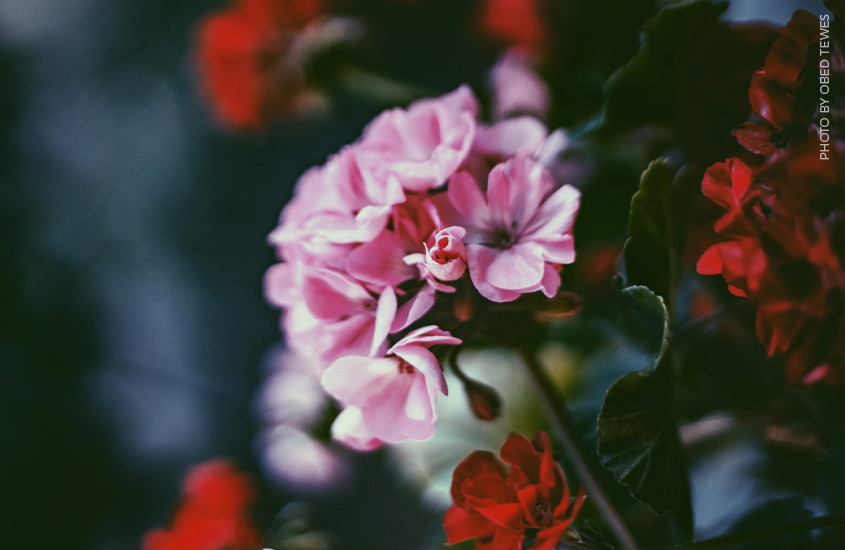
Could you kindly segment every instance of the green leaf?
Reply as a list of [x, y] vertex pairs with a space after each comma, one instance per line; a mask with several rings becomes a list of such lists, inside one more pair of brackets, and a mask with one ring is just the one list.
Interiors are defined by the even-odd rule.
[[689, 539], [692, 535], [692, 514], [688, 476], [672, 413], [672, 375], [667, 355], [668, 339], [668, 314], [662, 299], [644, 286], [629, 286], [621, 291], [632, 325], [637, 327], [637, 338], [646, 349], [649, 362], [642, 370], [628, 373], [620, 378], [608, 389], [598, 420], [598, 451], [600, 460], [635, 497], [647, 503], [659, 513], [669, 512], [675, 520], [683, 535]]
[[639, 188], [632, 198], [629, 217], [629, 237], [624, 246], [624, 257], [628, 283], [647, 286], [660, 296], [671, 307], [682, 271], [681, 263], [685, 247], [693, 199], [700, 180], [699, 172], [688, 165], [675, 174], [666, 160], [659, 159], [652, 162], [642, 175]]
[[602, 127], [623, 129], [646, 123], [670, 123], [675, 120], [677, 105], [688, 70], [692, 56], [708, 29], [727, 8], [727, 3], [702, 0], [667, 6], [645, 24], [642, 29], [640, 50], [627, 64], [619, 68], [608, 80], [605, 86], [605, 103]]

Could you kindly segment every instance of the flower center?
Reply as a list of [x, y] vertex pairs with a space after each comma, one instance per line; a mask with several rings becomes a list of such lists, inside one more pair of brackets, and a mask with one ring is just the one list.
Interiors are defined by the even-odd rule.
[[543, 502], [537, 502], [535, 505], [534, 514], [534, 518], [537, 524], [546, 527], [552, 524], [552, 512], [549, 507], [547, 503]]
[[511, 232], [505, 229], [500, 229], [493, 233], [492, 238], [492, 244], [497, 248], [504, 249], [508, 249], [514, 244], [516, 240], [513, 236]]
[[415, 374], [415, 368], [409, 363], [403, 359], [399, 359], [399, 362], [397, 366], [399, 374]]

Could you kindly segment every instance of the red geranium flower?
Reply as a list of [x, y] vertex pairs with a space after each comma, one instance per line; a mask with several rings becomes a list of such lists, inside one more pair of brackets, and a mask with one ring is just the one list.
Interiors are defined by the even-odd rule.
[[258, 127], [270, 117], [288, 114], [295, 109], [305, 90], [305, 81], [302, 69], [301, 49], [298, 44], [301, 31], [322, 13], [322, 0], [235, 0], [235, 5], [208, 17], [199, 25], [196, 49], [196, 60], [208, 99], [219, 118], [225, 123], [237, 128]]
[[734, 135], [740, 144], [753, 153], [770, 156], [783, 148], [792, 137], [807, 133], [807, 124], [804, 110], [795, 95], [803, 80], [802, 72], [807, 64], [807, 52], [811, 44], [818, 39], [819, 27], [817, 18], [805, 10], [797, 10], [772, 46], [762, 68], [752, 76], [748, 94], [752, 110], [760, 118], [760, 122], [746, 122], [734, 130]]
[[482, 30], [489, 36], [509, 46], [515, 46], [536, 54], [542, 53], [546, 46], [547, 34], [540, 12], [540, 0], [484, 0], [480, 19]]
[[716, 163], [708, 169], [702, 182], [702, 193], [726, 211], [715, 224], [715, 231], [732, 239], [715, 244], [703, 253], [697, 264], [697, 271], [702, 274], [722, 274], [728, 284], [730, 292], [739, 296], [747, 296], [749, 289], [753, 290], [759, 287], [759, 278], [766, 269], [765, 259], [757, 238], [757, 230], [747, 214], [758, 205], [759, 191], [755, 188], [751, 189], [752, 169], [739, 159], [733, 158], [721, 163]]
[[458, 465], [454, 471], [451, 492], [454, 503], [445, 514], [444, 525], [449, 545], [472, 538], [477, 539], [476, 550], [522, 550], [526, 542], [533, 539], [532, 550], [551, 550], [559, 541], [581, 507], [584, 497], [583, 486], [573, 503], [562, 469], [553, 458], [548, 435], [540, 431], [531, 443], [521, 435], [511, 435], [501, 449], [500, 456], [511, 467], [509, 471], [491, 452], [475, 451]]
[[238, 470], [226, 460], [214, 460], [199, 465], [189, 472], [184, 481], [183, 497], [172, 519], [170, 529], [149, 531], [144, 539], [143, 550], [253, 550], [260, 548], [259, 534], [245, 510], [253, 503], [255, 496], [251, 481], [248, 476]]

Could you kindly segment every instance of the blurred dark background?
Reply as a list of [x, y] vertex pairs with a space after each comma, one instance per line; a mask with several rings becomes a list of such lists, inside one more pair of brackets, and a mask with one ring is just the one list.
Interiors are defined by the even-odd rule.
[[[190, 54], [195, 25], [202, 15], [224, 6], [225, 2], [190, 0], [0, 0], [0, 534], [3, 548], [136, 549], [145, 530], [164, 524], [179, 494], [182, 475], [190, 464], [225, 455], [257, 474], [253, 442], [256, 426], [250, 407], [262, 357], [278, 338], [278, 314], [263, 301], [261, 278], [275, 257], [265, 240], [300, 173], [359, 136], [363, 125], [385, 106], [341, 97], [331, 112], [315, 119], [292, 121], [258, 133], [234, 135], [215, 123], [198, 95]], [[465, 81], [478, 86], [496, 55], [493, 48], [471, 45], [465, 30], [472, 2], [455, 2], [454, 18], [439, 22], [420, 7], [415, 16], [397, 20], [385, 2], [358, 2], [384, 30], [393, 47], [382, 52], [384, 68], [441, 93]], [[345, 496], [314, 501], [314, 523], [361, 548], [404, 549], [417, 547], [432, 518], [385, 469], [383, 455], [357, 457], [358, 480]], [[788, 19], [794, 3], [736, 2], [730, 14], [740, 20], [756, 13], [781, 23]], [[260, 485], [259, 519], [267, 521], [282, 504], [296, 496]], [[641, 21], [628, 21], [630, 44]]]

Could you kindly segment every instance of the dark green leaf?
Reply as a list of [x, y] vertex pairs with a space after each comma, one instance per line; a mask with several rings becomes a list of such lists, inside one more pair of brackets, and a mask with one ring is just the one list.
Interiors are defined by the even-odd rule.
[[689, 66], [691, 57], [705, 33], [727, 7], [727, 3], [702, 0], [667, 6], [645, 24], [642, 29], [640, 50], [628, 63], [617, 70], [608, 80], [605, 87], [605, 106], [602, 127], [628, 128], [645, 123], [672, 122], [676, 114], [676, 107]]
[[672, 414], [672, 380], [666, 352], [668, 344], [668, 315], [662, 299], [644, 286], [631, 286], [622, 290], [621, 294], [635, 325], [639, 325], [639, 337], [648, 353], [650, 361], [642, 370], [621, 376], [608, 390], [598, 420], [598, 450], [600, 460], [635, 497], [647, 503], [660, 513], [669, 512], [686, 538], [692, 536], [692, 514], [687, 472]]
[[629, 219], [629, 237], [624, 246], [624, 257], [628, 282], [632, 284], [645, 285], [663, 298], [671, 306], [681, 273], [681, 262], [685, 246], [692, 202], [700, 179], [698, 172], [687, 165], [675, 174], [666, 160], [659, 159], [652, 162], [642, 175], [639, 189], [632, 198]]
[[[732, 525], [729, 533], [740, 533], [751, 532], [779, 527], [811, 518], [813, 514], [806, 506], [807, 502], [804, 498], [797, 496], [789, 498], [771, 500], [752, 510]], [[754, 543], [747, 543], [738, 548], [745, 550], [787, 550], [799, 548], [808, 548], [812, 546], [812, 540], [808, 531], [804, 531], [774, 538], [765, 539]]]

